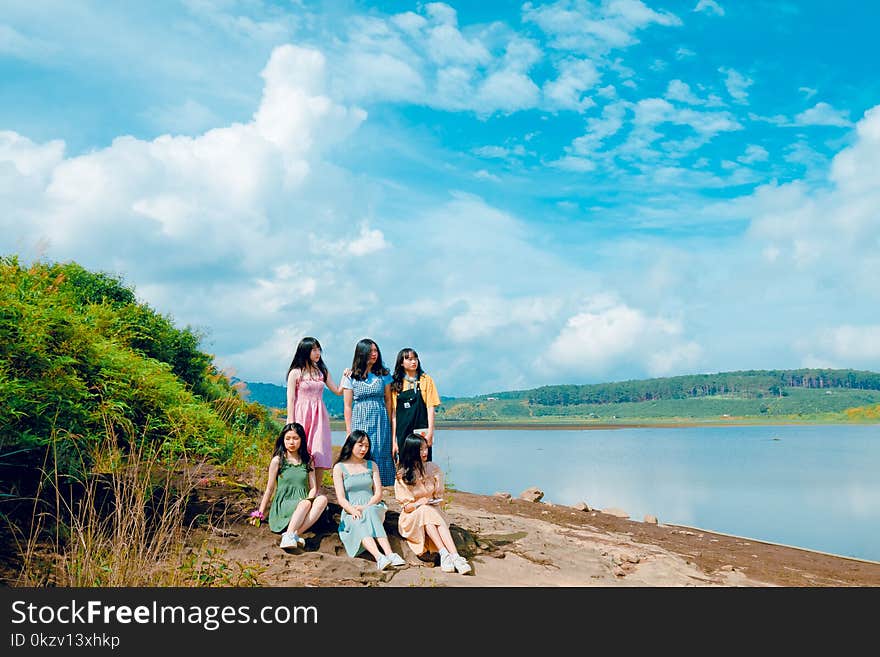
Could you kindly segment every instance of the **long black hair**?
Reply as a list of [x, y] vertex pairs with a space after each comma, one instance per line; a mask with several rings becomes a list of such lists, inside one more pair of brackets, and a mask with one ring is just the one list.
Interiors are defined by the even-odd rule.
[[300, 423], [295, 422], [284, 425], [275, 442], [273, 450], [273, 457], [277, 455], [280, 459], [278, 474], [279, 477], [285, 466], [289, 464], [287, 460], [287, 451], [284, 442], [285, 437], [288, 432], [293, 431], [301, 438], [298, 454], [307, 471], [312, 470], [310, 455], [308, 451], [306, 433], [304, 428]]
[[355, 429], [347, 437], [334, 464], [346, 461], [352, 456], [354, 446], [362, 439], [366, 439], [369, 446], [364, 458], [366, 460], [371, 460], [371, 442], [367, 433], [361, 430]]
[[400, 350], [397, 355], [391, 386], [391, 390], [398, 393], [402, 391], [403, 385], [403, 380], [406, 375], [406, 372], [403, 366], [403, 360], [411, 354], [415, 358], [419, 359], [416, 374], [416, 380], [419, 380], [424, 372], [421, 366], [421, 361], [416, 351], [412, 348], [407, 347]]
[[299, 342], [287, 373], [288, 376], [293, 369], [300, 369], [304, 374], [314, 370], [316, 366], [325, 381], [326, 381], [328, 376], [328, 370], [323, 360], [323, 355], [316, 364], [311, 361], [311, 351], [315, 346], [323, 351], [319, 341], [313, 337], [305, 337]]
[[399, 455], [399, 464], [397, 470], [397, 477], [410, 486], [415, 483], [417, 478], [417, 472], [419, 477], [424, 476], [425, 470], [424, 464], [421, 458], [421, 449], [423, 445], [427, 445], [427, 440], [423, 437], [414, 433], [410, 433], [404, 440]]
[[367, 365], [372, 347], [376, 347], [377, 353], [377, 359], [370, 371], [375, 374], [381, 376], [389, 374], [389, 370], [385, 366], [378, 345], [372, 340], [368, 338], [364, 338], [359, 341], [355, 348], [351, 369], [351, 378], [364, 381], [367, 377]]

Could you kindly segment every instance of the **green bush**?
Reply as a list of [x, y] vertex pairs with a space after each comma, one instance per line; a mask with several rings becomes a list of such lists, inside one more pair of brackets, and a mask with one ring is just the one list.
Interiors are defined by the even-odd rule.
[[56, 445], [59, 473], [74, 473], [109, 434], [121, 445], [152, 446], [171, 457], [184, 453], [224, 461], [257, 439], [264, 440], [276, 431], [276, 423], [263, 407], [242, 400], [228, 378], [213, 365], [213, 357], [199, 349], [200, 336], [190, 328], [176, 329], [171, 319], [138, 302], [132, 289], [110, 274], [90, 272], [75, 263], [53, 264], [38, 263], [23, 268], [14, 256], [0, 258], [0, 465], [24, 459], [26, 452]]

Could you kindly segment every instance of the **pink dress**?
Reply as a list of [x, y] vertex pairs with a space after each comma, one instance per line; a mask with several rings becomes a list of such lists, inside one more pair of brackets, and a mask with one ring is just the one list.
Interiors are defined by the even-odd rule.
[[294, 421], [299, 423], [305, 428], [307, 439], [307, 447], [315, 468], [332, 468], [331, 430], [328, 412], [323, 400], [323, 394], [325, 383], [322, 379], [303, 378], [298, 381], [294, 409]]

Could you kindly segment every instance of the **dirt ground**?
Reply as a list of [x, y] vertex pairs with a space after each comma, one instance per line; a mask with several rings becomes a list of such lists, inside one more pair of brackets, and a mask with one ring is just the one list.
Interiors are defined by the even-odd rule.
[[[384, 490], [388, 510], [384, 524], [393, 548], [407, 560], [408, 567], [377, 572], [373, 559], [367, 553], [349, 559], [336, 533], [339, 511], [332, 490], [323, 489], [331, 503], [318, 523], [306, 535], [306, 548], [286, 552], [278, 547], [279, 538], [264, 525], [255, 528], [247, 523], [248, 513], [258, 505], [262, 492], [250, 483], [264, 478], [263, 472], [241, 472], [234, 476], [208, 466], [189, 498], [187, 523], [196, 528], [187, 543], [195, 555], [208, 554], [228, 572], [247, 572], [261, 586], [359, 587], [368, 586], [411, 587], [766, 587], [880, 587], [880, 563], [862, 561], [679, 526], [638, 522], [598, 511], [448, 490], [445, 505], [459, 551], [469, 559], [474, 571], [468, 575], [441, 572], [437, 555], [415, 556], [397, 534], [399, 507], [390, 488]], [[4, 541], [0, 556], [0, 584], [16, 585], [19, 566], [10, 541]]]
[[308, 533], [306, 549], [287, 552], [278, 547], [278, 537], [264, 525], [258, 528], [246, 524], [246, 516], [260, 498], [258, 490], [239, 485], [231, 487], [207, 477], [198, 494], [208, 521], [196, 538], [221, 551], [224, 559], [258, 571], [262, 586], [436, 586], [473, 587], [587, 586], [676, 587], [697, 586], [880, 587], [880, 564], [861, 561], [690, 528], [633, 521], [593, 510], [586, 511], [564, 506], [453, 491], [447, 495], [447, 510], [459, 551], [470, 559], [474, 573], [465, 576], [441, 571], [434, 560], [415, 557], [395, 531], [399, 508], [389, 487], [384, 496], [389, 508], [385, 524], [392, 546], [408, 561], [408, 567], [379, 573], [368, 553], [353, 559], [347, 556], [335, 532], [339, 509], [331, 491], [324, 490], [332, 502], [321, 521]]

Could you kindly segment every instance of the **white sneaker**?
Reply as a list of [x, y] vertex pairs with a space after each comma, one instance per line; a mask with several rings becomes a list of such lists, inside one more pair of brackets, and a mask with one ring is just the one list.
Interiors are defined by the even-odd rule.
[[471, 572], [472, 568], [465, 558], [457, 554], [452, 560], [455, 569], [458, 573], [463, 575]]
[[453, 562], [453, 558], [451, 554], [448, 554], [441, 558], [440, 568], [444, 572], [450, 573], [455, 571], [455, 566]]
[[296, 534], [291, 532], [284, 532], [281, 537], [280, 548], [285, 549], [291, 548], [298, 547], [298, 542]]
[[391, 560], [386, 556], [381, 554], [377, 560], [377, 571], [383, 571], [391, 564]]
[[298, 535], [296, 535], [295, 534], [297, 543], [299, 548], [305, 548], [306, 542], [304, 538]]
[[393, 552], [392, 554], [388, 556], [389, 560], [391, 566], [397, 567], [406, 566], [407, 562], [398, 554]]

